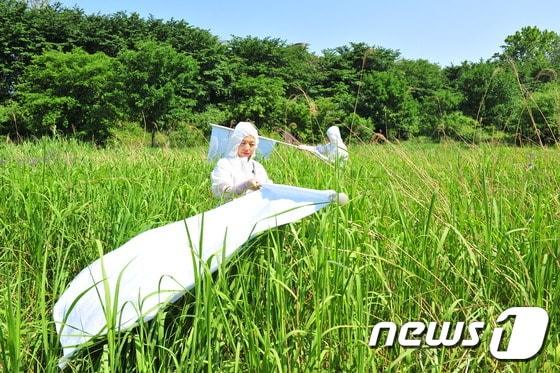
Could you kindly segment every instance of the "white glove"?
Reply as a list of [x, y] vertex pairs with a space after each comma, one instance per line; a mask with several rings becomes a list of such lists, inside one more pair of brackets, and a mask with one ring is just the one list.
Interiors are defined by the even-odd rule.
[[261, 188], [262, 185], [254, 178], [250, 179], [245, 182], [246, 186], [246, 188], [251, 190], [255, 191]]
[[236, 186], [234, 186], [233, 190], [236, 195], [240, 195], [244, 193], [248, 190], [253, 190], [253, 191], [257, 190], [261, 188], [261, 184], [254, 178], [251, 178], [241, 183]]

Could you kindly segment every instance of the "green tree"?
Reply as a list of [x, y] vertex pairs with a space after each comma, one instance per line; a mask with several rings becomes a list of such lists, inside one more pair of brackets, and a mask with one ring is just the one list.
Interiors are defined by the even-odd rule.
[[269, 78], [262, 75], [257, 77], [243, 77], [238, 80], [232, 88], [233, 101], [231, 105], [233, 117], [232, 119], [236, 121], [243, 120], [250, 120], [254, 121], [256, 125], [266, 127], [270, 129], [282, 121], [281, 104], [285, 93], [283, 85], [283, 81], [277, 78]]
[[1, 0], [0, 5], [0, 59], [0, 101], [15, 95], [15, 87], [25, 67], [30, 64], [33, 56], [39, 55], [50, 49], [69, 51], [78, 45], [77, 41], [81, 32], [80, 25], [84, 15], [79, 9], [64, 9], [60, 3], [49, 5], [45, 2], [42, 6], [27, 7], [26, 2], [15, 0]]
[[289, 44], [279, 39], [248, 37], [233, 37], [228, 43], [230, 62], [236, 72], [236, 76], [246, 76], [255, 77], [262, 76], [281, 79], [284, 83], [285, 92], [287, 96], [294, 96], [304, 92], [314, 94], [318, 81], [319, 70], [318, 66], [319, 58], [308, 52], [306, 43]]
[[483, 127], [492, 126], [501, 129], [505, 128], [509, 126], [509, 122], [513, 119], [512, 115], [516, 107], [517, 100], [522, 96], [515, 76], [509, 66], [493, 62], [481, 62], [477, 63], [464, 63], [456, 83], [458, 88], [463, 94], [463, 100], [460, 106], [464, 114], [473, 118], [479, 122]]
[[463, 115], [461, 112], [456, 111], [456, 112], [449, 113], [442, 116], [437, 120], [432, 137], [436, 139], [448, 138], [469, 143], [478, 143], [481, 139], [481, 132], [479, 123], [471, 117]]
[[323, 51], [323, 57], [319, 66], [323, 72], [323, 79], [322, 84], [324, 88], [324, 94], [328, 96], [349, 93], [355, 96], [357, 93], [359, 85], [364, 75], [371, 72], [380, 71], [388, 71], [393, 68], [399, 56], [399, 52], [380, 47], [370, 46], [364, 43], [349, 43], [351, 44]]
[[24, 2], [13, 0], [0, 1], [0, 102], [7, 100], [14, 94], [15, 86], [21, 73], [32, 57], [34, 53], [32, 46], [35, 41], [33, 36], [29, 29], [29, 25], [26, 15], [27, 11], [27, 7]]
[[155, 145], [155, 132], [168, 126], [170, 117], [177, 110], [188, 110], [194, 106], [196, 102], [194, 99], [196, 88], [195, 78], [198, 71], [197, 64], [193, 58], [177, 51], [169, 45], [164, 45], [151, 41], [139, 43], [137, 50], [129, 50], [122, 52], [117, 58], [122, 64], [122, 77], [129, 108], [129, 115], [142, 123], [152, 133], [152, 145]]
[[284, 65], [277, 70], [276, 76], [280, 78], [285, 82], [286, 94], [289, 97], [303, 93], [313, 96], [318, 94], [318, 85], [321, 79], [321, 72], [319, 68], [319, 64], [320, 58], [308, 52], [306, 44], [300, 43], [286, 46], [281, 53], [284, 60]]
[[357, 108], [357, 114], [364, 118], [368, 118], [377, 125], [376, 130], [383, 132], [387, 138], [407, 138], [418, 134], [419, 130], [418, 104], [413, 98], [411, 94], [407, 83], [404, 79], [401, 74], [396, 71], [384, 71], [382, 72], [374, 72], [366, 74], [363, 80], [363, 88]]
[[238, 37], [234, 36], [227, 44], [232, 57], [231, 62], [236, 64], [236, 73], [252, 77], [264, 76], [273, 77], [278, 69], [282, 68], [285, 64], [283, 53], [286, 43], [280, 39], [272, 38], [266, 38], [262, 39], [255, 37]]
[[74, 37], [74, 44], [82, 48], [90, 53], [102, 52], [112, 57], [116, 57], [120, 52], [129, 49], [133, 49], [138, 42], [145, 40], [148, 32], [146, 21], [140, 17], [136, 12], [129, 15], [123, 12], [118, 12], [111, 15], [92, 14], [82, 17], [79, 24], [76, 28], [78, 29]]
[[[376, 74], [382, 72], [388, 74], [382, 75], [396, 78], [395, 74], [389, 72], [393, 71], [400, 52], [380, 47], [370, 46], [364, 43], [350, 43], [349, 45], [325, 50], [323, 57], [320, 62], [321, 79], [319, 93], [324, 97], [330, 97], [340, 110], [344, 112], [349, 133], [362, 138], [369, 138], [374, 130], [373, 123], [378, 126], [377, 130], [390, 131], [392, 135], [396, 136], [400, 133], [408, 135], [409, 131], [392, 126], [397, 123], [388, 118], [397, 118], [393, 115], [400, 110], [395, 105], [390, 110], [387, 102], [383, 103], [375, 95], [374, 91], [378, 88], [377, 84], [371, 84], [376, 78]], [[405, 89], [406, 83], [402, 81], [402, 88]], [[410, 123], [418, 120], [415, 116]], [[409, 124], [403, 124], [406, 128]], [[403, 103], [406, 107], [407, 103]]]
[[70, 9], [64, 8], [59, 2], [54, 4], [42, 7], [30, 8], [26, 13], [28, 20], [28, 27], [31, 33], [34, 34], [35, 44], [34, 48], [38, 53], [50, 49], [55, 49], [68, 52], [75, 48], [80, 46], [77, 41], [82, 32], [80, 28], [81, 23], [84, 16], [82, 11], [78, 9]]
[[503, 62], [515, 64], [519, 76], [522, 83], [530, 85], [530, 88], [536, 88], [535, 84], [557, 79], [557, 72], [560, 67], [560, 35], [553, 31], [543, 30], [533, 26], [524, 27], [512, 35], [506, 37], [505, 44], [501, 46], [502, 52], [496, 56]]
[[510, 125], [509, 131], [515, 133], [518, 142], [523, 143], [530, 142], [537, 145], [552, 144], [558, 144], [560, 141], [560, 84], [556, 82], [551, 82], [542, 86], [540, 90], [531, 94], [525, 98], [519, 99], [518, 104], [518, 109], [515, 113], [519, 116]]
[[420, 133], [426, 135], [432, 135], [434, 126], [439, 122], [441, 118], [447, 114], [457, 110], [462, 98], [461, 94], [451, 88], [444, 72], [438, 65], [431, 63], [426, 60], [401, 60], [396, 63], [395, 68], [401, 72], [409, 87], [410, 92], [412, 96], [419, 104], [419, 113]]
[[17, 139], [21, 139], [23, 129], [20, 128], [21, 124], [18, 123], [21, 121], [21, 109], [16, 101], [10, 100], [0, 105], [0, 134], [4, 135], [13, 136]]
[[120, 65], [117, 61], [101, 53], [89, 54], [82, 50], [76, 49], [70, 52], [49, 51], [34, 58], [23, 74], [21, 84], [17, 86], [17, 96], [25, 116], [25, 128], [29, 134], [40, 136], [53, 133], [71, 135], [83, 139], [102, 142], [107, 139], [111, 127], [120, 113], [120, 95], [117, 71]]
[[333, 125], [344, 125], [344, 121], [346, 114], [332, 98], [320, 98], [313, 100], [307, 96], [301, 95], [288, 99], [282, 101], [282, 109], [283, 121], [281, 122], [285, 128], [297, 134], [299, 140], [305, 142], [310, 142], [315, 143], [324, 141], [326, 139], [325, 134], [326, 129]]
[[235, 78], [233, 70], [233, 65], [228, 59], [228, 48], [226, 44], [221, 42], [218, 37], [205, 30], [194, 27], [181, 20], [171, 20], [165, 22], [159, 19], [149, 18], [146, 23], [149, 30], [148, 37], [161, 42], [169, 44], [178, 52], [191, 56], [196, 61], [199, 68], [199, 72], [196, 77], [198, 88], [196, 92], [196, 98], [197, 104], [195, 110], [202, 111], [209, 105], [225, 102], [231, 93], [230, 87]]

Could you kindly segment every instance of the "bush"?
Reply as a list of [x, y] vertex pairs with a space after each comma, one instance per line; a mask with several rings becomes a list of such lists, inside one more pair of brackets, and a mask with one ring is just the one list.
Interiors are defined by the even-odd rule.
[[528, 139], [538, 144], [552, 144], [560, 142], [560, 85], [556, 83], [551, 83], [544, 86], [540, 91], [533, 93], [529, 99], [523, 99], [527, 102], [520, 101], [519, 106], [522, 107], [519, 123], [521, 123], [518, 133], [521, 137], [521, 143]]
[[[283, 108], [284, 116], [283, 120], [284, 128], [296, 135], [303, 142], [315, 143], [325, 141], [327, 128], [334, 125], [345, 127], [345, 120], [347, 116], [342, 109], [340, 104], [336, 102], [333, 98], [320, 98], [316, 100], [312, 100], [304, 96], [298, 96], [290, 100], [286, 99], [283, 102]], [[346, 121], [349, 125], [350, 121]], [[343, 128], [340, 129], [344, 132]]]
[[480, 143], [482, 132], [478, 122], [472, 118], [465, 115], [459, 112], [454, 112], [449, 114], [444, 115], [436, 125], [434, 133], [434, 137], [441, 140], [447, 138], [472, 143]]
[[[211, 131], [210, 124], [227, 125], [228, 120], [231, 116], [231, 113], [226, 109], [219, 108], [214, 106], [208, 106], [204, 112], [198, 113], [192, 113], [186, 121], [192, 126], [196, 127], [200, 131], [202, 131], [203, 137], [208, 138]], [[183, 127], [183, 124], [178, 125]]]
[[308, 101], [302, 96], [298, 96], [291, 99], [285, 99], [281, 100], [282, 121], [281, 122], [283, 128], [291, 133], [297, 134], [297, 138], [302, 142], [310, 141], [312, 134], [311, 128], [314, 121], [314, 117], [317, 109], [315, 105], [312, 101]]
[[150, 139], [150, 135], [143, 130], [139, 123], [133, 122], [119, 122], [117, 126], [116, 126], [110, 130], [110, 136], [107, 142], [107, 146], [118, 146], [122, 145], [129, 146], [136, 146], [140, 147], [145, 145]]
[[205, 135], [203, 131], [195, 126], [187, 123], [181, 123], [176, 126], [176, 128], [168, 133], [168, 139], [170, 147], [187, 147], [199, 145], [204, 144], [207, 140]]
[[22, 133], [20, 128], [18, 128], [18, 123], [21, 119], [21, 109], [17, 103], [17, 102], [9, 100], [4, 105], [0, 105], [0, 135], [5, 135], [19, 137]]
[[372, 141], [375, 134], [375, 126], [370, 119], [364, 118], [356, 114], [350, 114], [345, 120], [345, 127], [349, 129], [347, 130], [352, 132], [348, 134], [348, 135], [356, 139], [360, 142], [368, 142]]

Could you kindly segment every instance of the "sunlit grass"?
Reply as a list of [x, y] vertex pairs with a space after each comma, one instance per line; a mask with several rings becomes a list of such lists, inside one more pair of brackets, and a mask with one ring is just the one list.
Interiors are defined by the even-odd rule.
[[[75, 371], [130, 371], [151, 372], [188, 371], [411, 371], [556, 371], [560, 366], [558, 324], [560, 245], [560, 153], [553, 149], [421, 144], [389, 145], [351, 146], [351, 162], [343, 169], [333, 169], [314, 158], [290, 149], [281, 149], [264, 164], [274, 182], [319, 189], [334, 189], [346, 192], [352, 200], [346, 207], [332, 206], [297, 223], [270, 231], [248, 242], [239, 254], [213, 275], [203, 270], [196, 288], [153, 320], [125, 333], [110, 334], [107, 340], [77, 354], [68, 369]], [[34, 144], [0, 146], [0, 371], [55, 371], [61, 352], [51, 314], [53, 304], [76, 273], [99, 257], [99, 246], [106, 252], [116, 248], [140, 232], [205, 211], [217, 205], [210, 193], [209, 174], [212, 166], [205, 161], [205, 148], [174, 150], [134, 148], [98, 149], [73, 142], [45, 141]], [[401, 347], [372, 349], [367, 346], [372, 326], [379, 321], [484, 321], [492, 325], [502, 310], [514, 306], [541, 306], [549, 312], [551, 324], [544, 349], [532, 362], [499, 362], [489, 355], [489, 335], [485, 335], [479, 348], [407, 349]]]

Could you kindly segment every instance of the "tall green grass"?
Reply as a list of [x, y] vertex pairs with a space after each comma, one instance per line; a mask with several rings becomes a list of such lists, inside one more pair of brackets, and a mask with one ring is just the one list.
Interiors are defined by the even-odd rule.
[[[281, 372], [340, 371], [554, 371], [560, 369], [559, 300], [558, 272], [560, 264], [560, 153], [554, 149], [419, 144], [351, 146], [351, 161], [345, 169], [332, 168], [307, 155], [290, 149], [280, 149], [264, 164], [274, 182], [320, 189], [344, 190], [352, 199], [348, 206], [331, 206], [297, 223], [275, 229], [249, 241], [237, 255], [213, 274], [201, 267], [196, 288], [152, 320], [124, 333], [110, 333], [105, 340], [78, 353], [68, 366], [68, 371], [211, 372], [277, 371]], [[61, 352], [51, 314], [52, 307], [71, 279], [99, 256], [99, 249], [109, 252], [144, 230], [197, 214], [217, 206], [210, 193], [209, 176], [212, 167], [205, 160], [205, 149], [171, 150], [135, 148], [100, 149], [72, 142], [45, 140], [31, 144], [0, 146], [0, 370], [55, 372]], [[478, 348], [368, 348], [372, 325], [380, 321], [485, 321], [491, 328], [500, 312], [512, 306], [541, 306], [549, 312], [551, 323], [544, 350], [530, 362], [498, 362], [489, 354], [490, 333], [485, 333]]]

